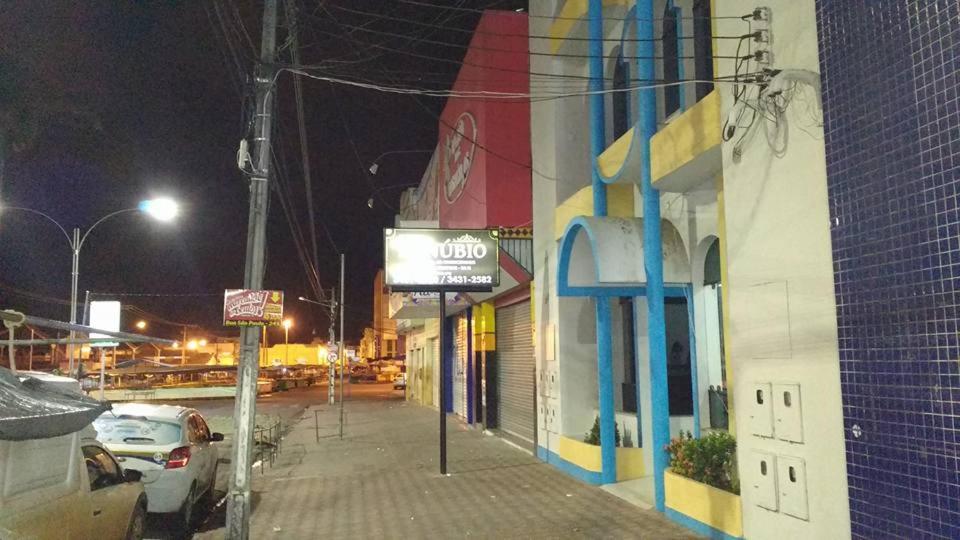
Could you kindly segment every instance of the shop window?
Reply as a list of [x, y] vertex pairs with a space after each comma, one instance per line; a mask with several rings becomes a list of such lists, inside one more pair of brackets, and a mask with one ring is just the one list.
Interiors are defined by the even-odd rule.
[[[694, 19], [693, 23], [694, 31], [694, 47], [695, 79], [700, 80], [714, 80], [712, 41], [712, 12], [710, 0], [694, 0], [692, 11]], [[696, 100], [700, 101], [713, 90], [713, 84], [698, 84], [696, 86]]]
[[668, 1], [665, 5], [662, 20], [662, 29], [661, 40], [663, 63], [663, 79], [668, 85], [664, 87], [664, 117], [668, 118], [683, 107], [682, 100], [682, 87], [678, 85], [669, 86], [669, 84], [680, 81], [682, 77], [682, 42], [680, 38], [680, 8], [674, 6], [672, 1]]

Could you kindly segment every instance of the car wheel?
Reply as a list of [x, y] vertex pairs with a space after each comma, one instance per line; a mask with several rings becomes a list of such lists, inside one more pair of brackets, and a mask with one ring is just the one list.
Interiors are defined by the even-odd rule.
[[177, 515], [177, 521], [180, 528], [185, 537], [188, 537], [193, 525], [194, 517], [194, 512], [196, 501], [196, 494], [197, 488], [195, 483], [191, 488], [181, 507], [181, 508]]
[[126, 540], [142, 540], [144, 536], [146, 516], [146, 506], [145, 502], [138, 501], [129, 522], [127, 532], [125, 536]]
[[217, 476], [217, 468], [214, 466], [213, 474], [205, 492], [200, 501], [200, 506], [204, 512], [207, 512], [213, 508], [216, 498], [215, 491]]

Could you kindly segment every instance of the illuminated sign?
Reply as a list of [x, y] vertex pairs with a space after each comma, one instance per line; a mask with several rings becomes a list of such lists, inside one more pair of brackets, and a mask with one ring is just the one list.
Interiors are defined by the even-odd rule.
[[385, 229], [385, 265], [386, 285], [397, 291], [429, 291], [442, 289], [452, 291], [481, 291], [490, 290], [500, 284], [499, 263], [499, 230], [400, 229]]
[[[118, 301], [91, 301], [89, 307], [89, 326], [97, 329], [115, 332], [119, 332], [120, 328], [121, 312], [121, 303]], [[92, 347], [116, 347], [118, 342], [97, 342], [90, 345]], [[90, 339], [100, 339], [112, 337], [104, 334], [90, 332]]]
[[283, 291], [233, 289], [224, 291], [224, 302], [223, 317], [225, 326], [280, 326], [283, 318]]

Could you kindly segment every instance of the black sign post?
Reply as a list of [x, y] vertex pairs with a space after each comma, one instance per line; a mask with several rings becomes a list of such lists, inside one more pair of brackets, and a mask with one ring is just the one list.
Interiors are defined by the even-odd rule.
[[393, 292], [439, 292], [440, 369], [439, 384], [440, 405], [439, 426], [440, 447], [439, 454], [441, 475], [447, 475], [446, 385], [445, 352], [448, 346], [446, 316], [446, 293], [451, 292], [488, 292], [500, 285], [499, 258], [499, 229], [466, 230], [434, 229], [385, 229], [385, 283]]

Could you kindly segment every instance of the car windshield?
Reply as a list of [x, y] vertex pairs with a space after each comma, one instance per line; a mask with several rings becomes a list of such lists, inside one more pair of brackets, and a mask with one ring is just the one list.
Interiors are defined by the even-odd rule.
[[177, 424], [140, 418], [121, 416], [113, 416], [108, 414], [94, 421], [93, 425], [98, 434], [97, 439], [104, 443], [110, 444], [153, 445], [165, 445], [180, 442], [181, 434], [180, 426]]

